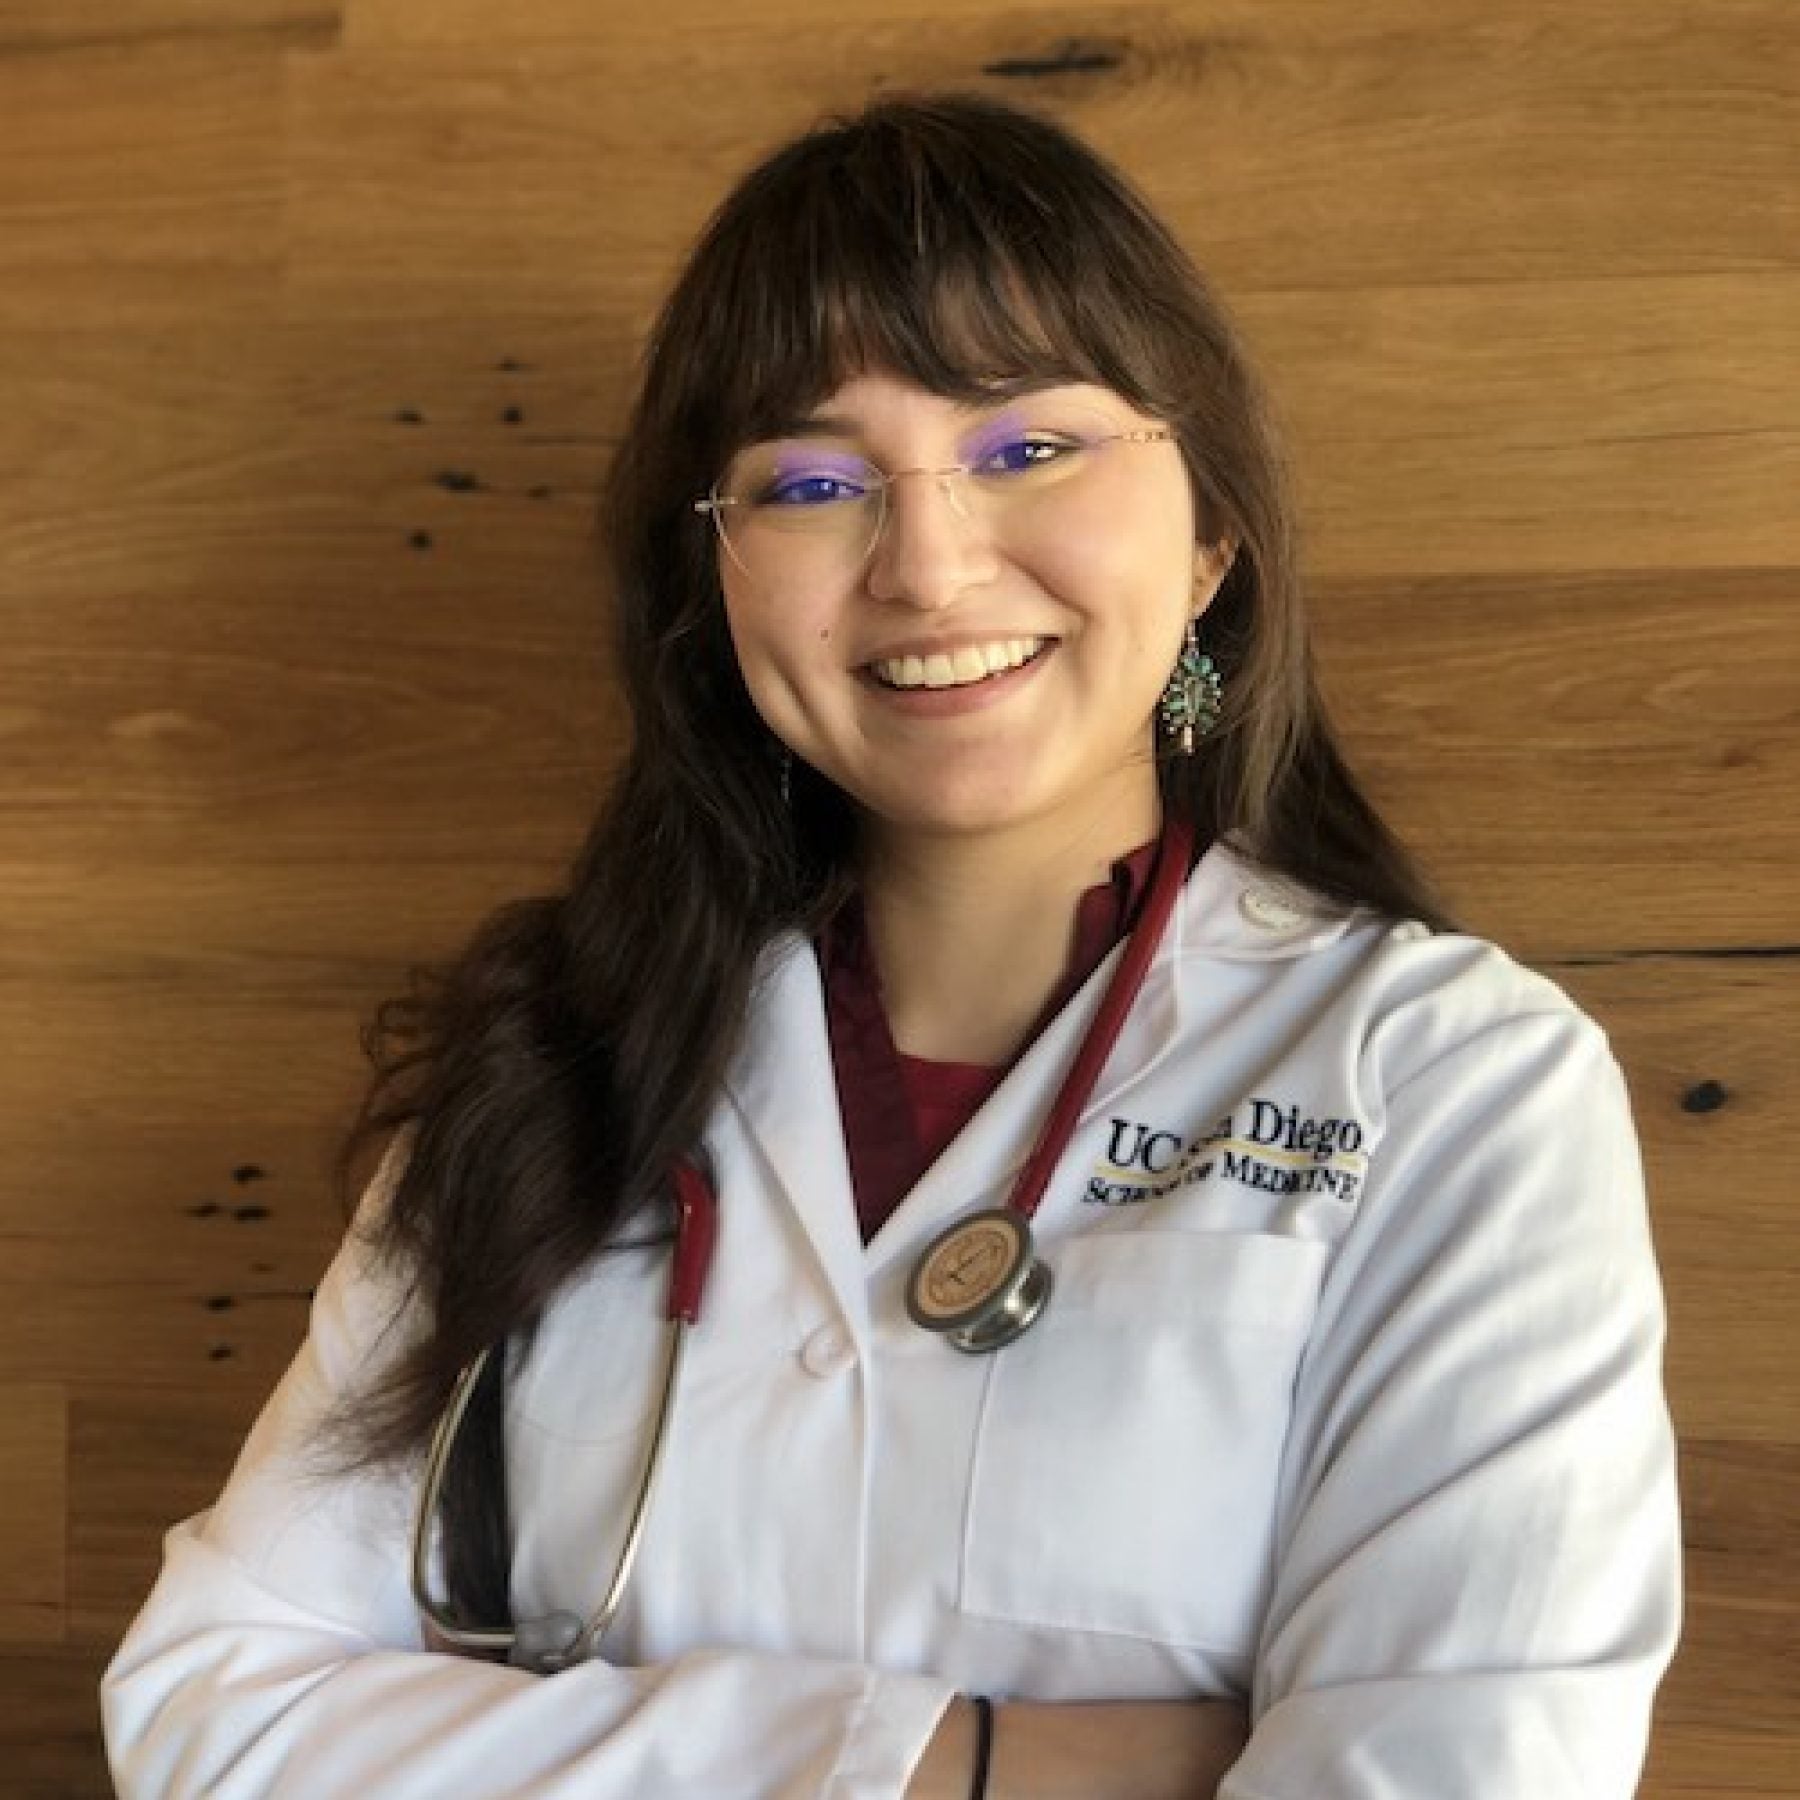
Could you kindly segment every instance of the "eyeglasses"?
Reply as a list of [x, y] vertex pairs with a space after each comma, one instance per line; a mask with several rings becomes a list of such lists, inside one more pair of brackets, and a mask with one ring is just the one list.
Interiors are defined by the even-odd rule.
[[751, 444], [737, 455], [709, 495], [692, 503], [694, 512], [711, 514], [728, 554], [754, 584], [855, 580], [869, 562], [891, 511], [889, 493], [904, 476], [928, 476], [938, 482], [959, 518], [989, 530], [1013, 547], [1042, 532], [1060, 529], [1091, 509], [1096, 519], [1105, 519], [1122, 472], [1120, 450], [1127, 445], [1176, 441], [1172, 428], [1125, 430], [1066, 408], [1046, 416], [1054, 422], [1022, 424], [1013, 418], [977, 431], [980, 451], [961, 463], [888, 472], [852, 450], [794, 437]]

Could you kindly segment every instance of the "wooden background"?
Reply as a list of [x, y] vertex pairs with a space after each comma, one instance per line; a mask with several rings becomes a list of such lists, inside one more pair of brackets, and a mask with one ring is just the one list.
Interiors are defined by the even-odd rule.
[[973, 84], [1053, 109], [1134, 171], [1220, 285], [1270, 374], [1295, 447], [1326, 686], [1375, 789], [1475, 925], [1565, 984], [1609, 1029], [1633, 1083], [1669, 1294], [1689, 1548], [1688, 1632], [1659, 1707], [1649, 1795], [1800, 1795], [1800, 1209], [1793, 1203], [1799, 1006], [1800, 492], [1800, 18], [1790, 0], [1195, 0], [1171, 5], [542, 0], [17, 0], [0, 6], [0, 925], [0, 1785], [10, 1795], [103, 1795], [94, 1683], [155, 1572], [162, 1529], [213, 1497], [246, 1426], [302, 1335], [307, 1294], [337, 1240], [324, 1172], [363, 1078], [356, 1028], [412, 960], [448, 953], [490, 905], [555, 881], [619, 743], [588, 531], [641, 333], [693, 230], [750, 156], [829, 109], [889, 86]]

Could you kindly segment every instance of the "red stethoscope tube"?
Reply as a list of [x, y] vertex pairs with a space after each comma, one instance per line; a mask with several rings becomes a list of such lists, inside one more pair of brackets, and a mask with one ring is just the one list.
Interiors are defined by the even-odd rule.
[[[1189, 871], [1195, 831], [1186, 818], [1170, 817], [1165, 823], [1151, 887], [1123, 955], [1005, 1208], [1023, 1221], [1032, 1220], [1141, 986]], [[665, 1317], [692, 1325], [697, 1321], [716, 1242], [719, 1209], [713, 1188], [688, 1159], [681, 1159], [674, 1168], [677, 1231]]]
[[693, 1164], [684, 1158], [675, 1165], [674, 1176], [678, 1216], [666, 1316], [671, 1321], [680, 1320], [691, 1326], [698, 1321], [700, 1306], [716, 1243], [718, 1214], [715, 1192]]
[[1151, 888], [1120, 963], [1066, 1077], [1038, 1141], [1007, 1203], [1010, 1209], [1030, 1221], [1070, 1139], [1139, 990], [1189, 872], [1194, 833], [1188, 820], [1172, 816], [1165, 825]]

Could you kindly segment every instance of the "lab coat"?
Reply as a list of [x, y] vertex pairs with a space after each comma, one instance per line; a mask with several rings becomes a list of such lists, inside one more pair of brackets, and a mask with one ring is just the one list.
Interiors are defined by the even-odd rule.
[[[412, 1480], [307, 1481], [308, 1423], [374, 1358], [391, 1300], [350, 1238], [317, 1288], [308, 1333], [213, 1506], [168, 1531], [161, 1574], [102, 1678], [105, 1741], [121, 1796], [594, 1800], [896, 1800], [956, 1691], [1041, 1701], [1234, 1697], [1250, 1707], [1253, 1737], [1219, 1793], [1229, 1800], [1605, 1800], [1635, 1791], [1653, 1690], [1674, 1649], [1681, 1601], [1673, 1442], [1660, 1376], [1664, 1315], [1626, 1086], [1603, 1031], [1558, 987], [1482, 940], [1332, 909], [1220, 842], [1197, 865], [1035, 1221], [1055, 1292], [1036, 1327], [997, 1355], [966, 1356], [909, 1321], [903, 1287], [920, 1249], [950, 1219], [1004, 1201], [1122, 952], [1115, 948], [866, 1247], [859, 1237], [815, 952], [797, 935], [766, 948], [747, 1032], [704, 1134], [720, 1180], [719, 1244], [632, 1590], [595, 1660], [550, 1677], [426, 1650], [408, 1586]], [[594, 1609], [612, 1575], [661, 1381], [666, 1251], [608, 1256], [557, 1301], [505, 1401], [517, 1615]], [[379, 1206], [397, 1173], [397, 1139], [362, 1202]]]

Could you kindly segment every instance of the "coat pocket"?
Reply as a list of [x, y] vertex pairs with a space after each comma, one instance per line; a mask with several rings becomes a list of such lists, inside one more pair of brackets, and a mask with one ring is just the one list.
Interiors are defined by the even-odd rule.
[[1241, 1653], [1253, 1647], [1272, 1576], [1273, 1512], [1296, 1375], [1314, 1315], [1328, 1247], [1320, 1242], [1261, 1234], [1123, 1231], [1088, 1233], [1045, 1249], [1056, 1279], [1050, 1303], [1035, 1327], [992, 1358], [977, 1434], [961, 1550], [959, 1605], [968, 1614], [1025, 1625], [1134, 1635], [1165, 1643]]

